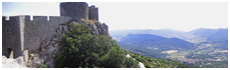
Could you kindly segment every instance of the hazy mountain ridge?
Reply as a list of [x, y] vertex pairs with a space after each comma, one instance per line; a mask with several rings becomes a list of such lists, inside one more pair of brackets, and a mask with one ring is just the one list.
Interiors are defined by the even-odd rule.
[[122, 38], [120, 42], [121, 42], [132, 45], [135, 44], [136, 46], [143, 47], [150, 47], [159, 48], [163, 50], [176, 49], [178, 50], [183, 49], [191, 49], [195, 46], [191, 43], [177, 38], [167, 38], [155, 35], [147, 34], [130, 34], [126, 36], [127, 37]]
[[160, 29], [156, 30], [152, 29], [148, 29], [132, 30], [116, 30], [110, 31], [111, 37], [112, 35], [115, 40], [120, 41], [121, 38], [127, 36], [129, 34], [149, 34], [156, 35], [168, 38], [173, 38], [173, 37], [188, 41], [194, 43], [205, 42], [209, 40], [209, 41], [220, 40], [225, 40], [225, 42], [228, 38], [228, 28], [213, 29], [203, 28], [199, 28], [201, 29], [196, 29], [188, 32], [178, 31], [180, 30], [168, 29]]
[[186, 33], [186, 34], [195, 35], [199, 37], [202, 37], [207, 39], [208, 40], [214, 41], [217, 40], [228, 40], [228, 28], [220, 29], [213, 29], [199, 28], [201, 29], [196, 29], [192, 31]]
[[116, 36], [114, 37], [121, 36], [123, 37], [129, 34], [149, 34], [156, 35], [164, 37], [169, 37], [167, 38], [172, 37], [174, 37], [184, 33], [185, 32], [177, 30], [169, 29], [160, 29], [156, 30], [152, 29], [139, 29], [135, 30], [116, 30], [110, 31], [110, 34], [114, 36], [112, 37]]

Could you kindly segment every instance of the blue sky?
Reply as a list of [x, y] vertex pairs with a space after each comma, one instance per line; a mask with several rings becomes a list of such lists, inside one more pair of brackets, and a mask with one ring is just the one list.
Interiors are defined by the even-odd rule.
[[59, 2], [38, 2], [40, 3], [32, 2], [3, 2], [2, 5], [3, 9], [2, 7], [2, 14], [5, 15], [9, 16], [16, 15], [40, 15], [55, 16], [59, 16]]
[[5, 3], [7, 2], [3, 2], [2, 5], [2, 11], [3, 15], [5, 15], [9, 13], [16, 12], [14, 11], [20, 10], [20, 7], [21, 9], [23, 4], [21, 3], [9, 2]]
[[[100, 21], [109, 25], [109, 30], [114, 30], [135, 29], [153, 29], [170, 28], [178, 30], [186, 31], [190, 31], [194, 29], [201, 28], [214, 28], [212, 29], [221, 28], [226, 28], [228, 25], [227, 21], [228, 13], [227, 2], [173, 2], [112, 2], [89, 2], [89, 5], [95, 5], [100, 8], [99, 9], [99, 19]], [[59, 16], [59, 2], [7, 2], [3, 2], [2, 5], [2, 13], [4, 16], [23, 15], [34, 15], [55, 16]]]

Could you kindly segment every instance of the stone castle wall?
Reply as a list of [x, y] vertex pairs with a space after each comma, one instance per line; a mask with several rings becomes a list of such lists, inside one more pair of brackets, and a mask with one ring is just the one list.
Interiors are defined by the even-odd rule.
[[[24, 48], [29, 50], [29, 51], [37, 49], [41, 46], [42, 43], [40, 42], [48, 42], [52, 36], [54, 34], [59, 32], [55, 31], [55, 30], [63, 24], [70, 21], [71, 19], [70, 17], [56, 16], [49, 16], [51, 17], [43, 16], [33, 16], [33, 20], [29, 20], [30, 16], [25, 16], [25, 21], [26, 19], [25, 23], [24, 34], [24, 46], [25, 46]], [[46, 19], [50, 18], [49, 19], [49, 20]]]
[[70, 17], [56, 16], [48, 16], [50, 17], [44, 16], [33, 16], [33, 21], [30, 16], [13, 16], [8, 20], [7, 21], [5, 17], [3, 17], [3, 30], [2, 28], [3, 34], [3, 55], [9, 57], [10, 53], [10, 50], [13, 50], [14, 54], [14, 57], [20, 56], [20, 55], [24, 48], [29, 50], [29, 52], [32, 52], [39, 48], [42, 42], [49, 40], [52, 36], [54, 34], [58, 32], [55, 32], [56, 29], [63, 24], [70, 21], [71, 19]]

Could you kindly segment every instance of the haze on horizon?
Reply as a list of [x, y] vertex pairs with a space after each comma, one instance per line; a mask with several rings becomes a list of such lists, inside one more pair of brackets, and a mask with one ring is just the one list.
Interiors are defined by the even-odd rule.
[[[226, 2], [149, 2], [112, 2], [88, 2], [89, 5], [94, 5], [99, 8], [99, 21], [105, 23], [109, 26], [109, 30], [116, 30], [137, 29], [156, 29], [169, 28], [184, 31], [189, 31], [200, 28], [209, 28], [213, 29], [222, 28], [227, 28], [228, 26], [228, 3]], [[26, 3], [18, 2], [3, 2], [2, 9], [2, 15], [5, 16], [26, 15], [32, 15], [37, 16], [35, 15], [52, 16], [60, 16], [59, 7], [59, 2], [38, 2], [40, 3], [32, 2], [24, 2]]]

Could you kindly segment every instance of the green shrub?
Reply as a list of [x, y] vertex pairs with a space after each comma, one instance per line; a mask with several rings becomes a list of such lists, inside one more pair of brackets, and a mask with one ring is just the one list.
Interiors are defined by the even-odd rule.
[[[88, 68], [105, 67], [114, 68], [114, 67], [118, 68], [123, 67], [136, 67], [138, 66], [133, 66], [131, 65], [135, 65], [136, 62], [131, 60], [127, 60], [127, 61], [131, 61], [133, 63], [127, 63], [126, 60], [125, 54], [125, 50], [120, 49], [120, 48], [115, 41], [113, 41], [109, 38], [107, 36], [101, 35], [95, 36], [97, 35], [93, 35], [90, 33], [91, 29], [90, 27], [85, 24], [71, 24], [70, 22], [69, 27], [69, 31], [62, 35], [62, 37], [60, 41], [60, 46], [59, 51], [60, 49], [60, 54], [57, 54], [55, 58], [55, 67], [59, 67], [63, 68], [64, 67], [77, 68], [81, 67], [82, 68]], [[127, 64], [129, 65], [125, 65], [125, 61]]]

